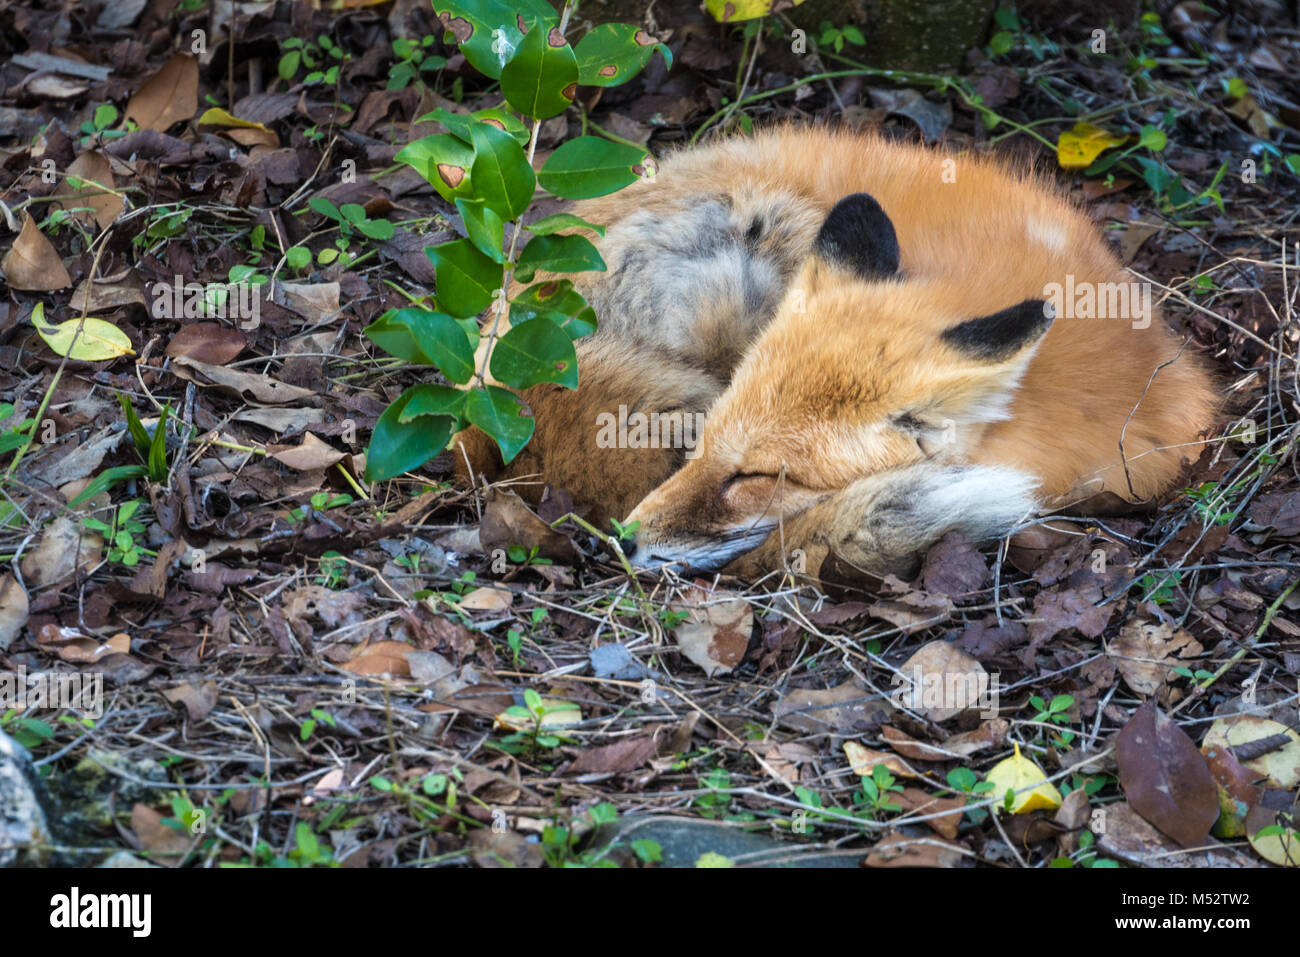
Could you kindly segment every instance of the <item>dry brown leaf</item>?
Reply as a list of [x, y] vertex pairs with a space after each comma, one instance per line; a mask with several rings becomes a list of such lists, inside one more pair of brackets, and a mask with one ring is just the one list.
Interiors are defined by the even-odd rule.
[[843, 746], [845, 753], [849, 760], [853, 773], [863, 776], [869, 776], [876, 765], [884, 764], [890, 772], [900, 777], [915, 778], [919, 775], [905, 760], [897, 755], [867, 748], [855, 741], [846, 741]]
[[932, 867], [953, 868], [961, 863], [966, 849], [963, 845], [934, 837], [911, 837], [901, 834], [888, 834], [876, 844], [864, 862], [866, 867]]
[[27, 593], [12, 574], [5, 574], [0, 580], [0, 654], [6, 650], [29, 619], [29, 603]]
[[126, 116], [143, 129], [167, 131], [174, 123], [192, 118], [198, 107], [199, 64], [190, 54], [179, 53], [174, 55], [152, 76], [144, 82], [128, 102]]
[[868, 615], [884, 620], [910, 634], [920, 631], [947, 620], [953, 609], [952, 599], [945, 595], [934, 595], [919, 591], [909, 591], [901, 595], [880, 600], [870, 606]]
[[71, 284], [71, 278], [56, 249], [40, 230], [35, 221], [29, 214], [25, 213], [21, 231], [11, 248], [0, 262], [0, 268], [8, 285], [15, 289], [30, 291], [49, 291], [64, 288]]
[[177, 866], [197, 840], [197, 835], [192, 836], [183, 831], [163, 824], [164, 815], [145, 805], [138, 803], [132, 809], [131, 826], [143, 850], [148, 851], [150, 860], [172, 867]]
[[138, 282], [133, 276], [124, 281], [114, 282], [83, 280], [77, 287], [72, 296], [69, 306], [74, 313], [92, 313], [110, 311], [125, 305], [137, 304], [147, 309], [148, 304]]
[[74, 184], [72, 178], [95, 183], [112, 190], [116, 184], [108, 158], [103, 154], [96, 151], [87, 151], [78, 156], [67, 169], [64, 183], [56, 195], [67, 198], [57, 205], [64, 209], [89, 208], [89, 212], [82, 211], [74, 214], [83, 224], [93, 220], [101, 230], [113, 223], [124, 208], [124, 201], [121, 195], [101, 189], [89, 182]]
[[899, 690], [902, 705], [938, 723], [955, 717], [967, 709], [980, 706], [987, 696], [989, 688], [989, 674], [978, 661], [948, 642], [937, 640], [922, 646], [900, 669], [902, 686]]
[[655, 753], [656, 748], [653, 734], [646, 733], [622, 738], [610, 744], [582, 751], [568, 770], [568, 774], [621, 773], [632, 771], [643, 766]]
[[958, 757], [965, 757], [975, 753], [1002, 745], [1010, 729], [1010, 722], [1005, 719], [996, 718], [984, 722], [975, 730], [954, 735], [943, 742], [942, 748], [951, 755]]
[[334, 768], [320, 778], [303, 798], [303, 804], [308, 807], [318, 799], [331, 797], [331, 793], [342, 788], [344, 777], [343, 768]]
[[344, 670], [360, 675], [388, 675], [396, 677], [406, 677], [410, 675], [410, 666], [406, 656], [413, 647], [402, 642], [390, 641], [379, 641], [362, 647], [354, 658], [342, 666]]
[[860, 733], [867, 730], [881, 718], [887, 718], [893, 711], [887, 700], [872, 692], [865, 691], [853, 684], [851, 680], [829, 689], [788, 689], [773, 707], [773, 714], [784, 726], [811, 733]]
[[917, 787], [905, 787], [902, 792], [890, 792], [889, 799], [900, 805], [904, 814], [922, 816], [939, 814], [943, 816], [929, 818], [923, 822], [938, 834], [951, 840], [957, 837], [966, 804], [966, 797], [953, 797], [945, 798], [930, 794]]
[[312, 324], [328, 320], [337, 316], [340, 310], [340, 285], [336, 282], [328, 283], [276, 283], [274, 301], [300, 314]]
[[313, 390], [287, 384], [265, 375], [241, 372], [199, 361], [182, 355], [174, 360], [173, 369], [177, 375], [201, 385], [210, 385], [224, 388], [247, 400], [271, 404], [283, 404], [316, 395]]
[[347, 453], [339, 451], [310, 432], [305, 432], [299, 447], [285, 448], [271, 453], [271, 457], [298, 471], [308, 471], [327, 468], [342, 460]]
[[513, 602], [513, 593], [505, 589], [486, 587], [481, 587], [468, 592], [456, 602], [462, 609], [501, 612], [507, 610]]
[[527, 550], [536, 548], [540, 556], [568, 564], [576, 562], [580, 555], [568, 536], [553, 529], [533, 512], [516, 493], [491, 487], [486, 493], [484, 510], [479, 532], [479, 542], [484, 551], [490, 554], [496, 549], [507, 549], [517, 544]]
[[1109, 644], [1107, 653], [1131, 689], [1141, 695], [1152, 695], [1172, 677], [1174, 668], [1187, 666], [1202, 654], [1203, 648], [1190, 633], [1163, 622], [1153, 623], [1131, 619], [1122, 626], [1119, 633]]
[[710, 677], [731, 672], [743, 660], [752, 634], [753, 614], [751, 605], [737, 594], [721, 590], [710, 591], [698, 586], [692, 586], [683, 593], [682, 600], [671, 605], [672, 612], [687, 612], [688, 618], [673, 629], [674, 637], [683, 654]]
[[76, 568], [89, 568], [98, 563], [103, 544], [101, 536], [88, 531], [78, 522], [68, 515], [60, 515], [45, 528], [36, 548], [23, 557], [21, 567], [24, 581], [31, 587], [40, 587], [55, 584], [70, 576]]
[[1196, 868], [1252, 867], [1259, 866], [1254, 856], [1208, 838], [1201, 843], [1206, 849], [1195, 853], [1189, 853], [1138, 814], [1128, 802], [1107, 804], [1104, 809], [1103, 824], [1097, 834], [1098, 845], [1103, 853], [1133, 866]]
[[899, 754], [906, 758], [923, 761], [939, 761], [948, 760], [953, 756], [941, 747], [920, 741], [903, 731], [890, 725], [886, 725], [881, 728], [882, 741]]
[[235, 359], [247, 346], [247, 338], [242, 331], [211, 322], [201, 322], [182, 326], [171, 339], [165, 351], [166, 355], [173, 358], [184, 356], [206, 364], [221, 366]]
[[[232, 417], [232, 421], [253, 423], [276, 433], [302, 430], [311, 425], [325, 422], [324, 410], [308, 408], [248, 408], [237, 413]], [[358, 469], [357, 475], [364, 470]]]
[[200, 721], [208, 715], [216, 704], [218, 696], [218, 687], [214, 681], [207, 681], [198, 686], [188, 682], [177, 687], [164, 690], [163, 695], [169, 703], [182, 703], [187, 710], [189, 721], [194, 722]]
[[1062, 829], [1056, 836], [1061, 856], [1069, 857], [1078, 847], [1079, 832], [1090, 823], [1091, 807], [1086, 788], [1080, 787], [1068, 793], [1054, 815], [1053, 822]]
[[1203, 756], [1183, 730], [1157, 708], [1153, 699], [1147, 699], [1116, 737], [1116, 757], [1121, 785], [1128, 803], [1145, 819], [1187, 849], [1204, 844], [1219, 814], [1218, 791]]
[[130, 654], [130, 640], [128, 635], [120, 633], [103, 642], [95, 638], [83, 634], [72, 628], [65, 628], [52, 623], [42, 626], [37, 636], [37, 644], [45, 651], [57, 655], [64, 661], [77, 664], [93, 663], [113, 654]]

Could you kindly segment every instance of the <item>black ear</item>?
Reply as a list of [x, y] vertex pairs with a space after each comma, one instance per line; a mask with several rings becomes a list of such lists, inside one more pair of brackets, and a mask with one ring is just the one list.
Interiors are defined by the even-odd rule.
[[1040, 338], [1050, 327], [1055, 317], [1054, 308], [1048, 300], [1030, 299], [996, 313], [967, 321], [946, 330], [940, 337], [946, 344], [973, 358], [989, 361], [1005, 360]]
[[896, 276], [900, 269], [900, 257], [897, 239], [892, 223], [878, 202], [868, 194], [856, 193], [841, 199], [830, 211], [815, 240], [814, 249], [819, 256], [843, 268], [849, 269], [865, 279], [874, 280]]

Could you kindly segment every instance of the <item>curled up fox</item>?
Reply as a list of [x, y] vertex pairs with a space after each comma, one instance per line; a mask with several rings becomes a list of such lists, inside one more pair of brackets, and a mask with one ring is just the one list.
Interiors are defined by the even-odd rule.
[[[609, 229], [598, 244], [608, 269], [575, 280], [601, 320], [599, 331], [579, 343], [579, 389], [541, 386], [524, 393], [537, 421], [533, 445], [506, 467], [482, 433], [462, 433], [455, 452], [461, 476], [517, 480], [514, 486], [534, 501], [545, 483], [566, 489], [596, 518], [637, 522], [633, 562], [755, 575], [787, 567], [795, 554], [813, 575], [828, 555], [871, 574], [900, 571], [949, 530], [976, 540], [998, 539], [1035, 515], [1058, 511], [1107, 513], [1146, 506], [1176, 487], [1218, 413], [1213, 383], [1196, 355], [1153, 311], [1149, 289], [1133, 283], [1086, 217], [1039, 177], [988, 158], [893, 143], [877, 137], [809, 128], [783, 128], [668, 156], [658, 175], [616, 194], [578, 204], [574, 212]], [[651, 420], [704, 414], [696, 442], [607, 441]]]

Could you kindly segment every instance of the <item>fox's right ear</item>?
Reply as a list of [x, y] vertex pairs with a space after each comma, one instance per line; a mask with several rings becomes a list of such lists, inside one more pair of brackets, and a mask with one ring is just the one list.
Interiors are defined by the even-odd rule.
[[877, 201], [867, 193], [856, 193], [843, 198], [830, 211], [814, 242], [814, 251], [817, 256], [843, 269], [850, 270], [863, 279], [878, 280], [897, 276], [900, 271], [900, 256], [897, 238], [892, 222]]

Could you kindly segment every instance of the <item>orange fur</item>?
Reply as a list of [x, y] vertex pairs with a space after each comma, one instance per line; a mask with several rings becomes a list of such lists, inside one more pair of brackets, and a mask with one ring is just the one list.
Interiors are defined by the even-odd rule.
[[[1057, 508], [1102, 496], [1136, 505], [1167, 491], [1178, 479], [1182, 462], [1198, 455], [1198, 434], [1212, 423], [1216, 402], [1208, 375], [1155, 314], [1143, 329], [1128, 318], [1058, 318], [1035, 349], [995, 362], [970, 359], [939, 339], [951, 326], [1042, 296], [1050, 283], [1101, 284], [1131, 281], [1084, 216], [1036, 178], [988, 160], [887, 143], [879, 138], [786, 128], [675, 157], [674, 172], [705, 192], [737, 178], [760, 188], [797, 191], [823, 209], [851, 193], [870, 193], [894, 222], [904, 278], [869, 281], [813, 258], [771, 324], [749, 353], [709, 415], [699, 455], [639, 504], [627, 520], [641, 522], [638, 542], [665, 555], [704, 555], [719, 537], [797, 515], [863, 479], [932, 458], [1013, 470], [1033, 476], [1042, 508]], [[918, 409], [956, 423], [957, 443], [937, 454], [890, 425], [890, 416]], [[986, 414], [992, 403], [1010, 398], [1006, 419]], [[664, 201], [648, 189], [640, 190], [646, 204]]]

